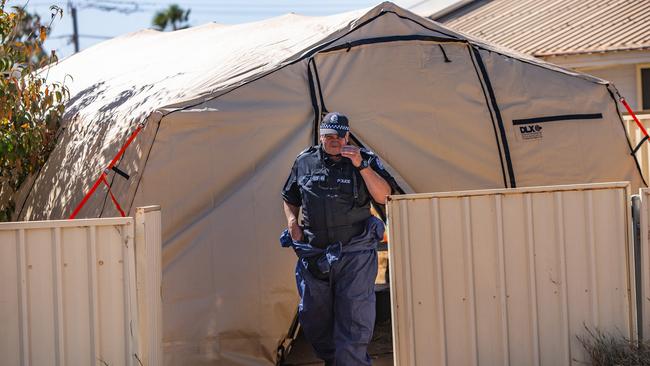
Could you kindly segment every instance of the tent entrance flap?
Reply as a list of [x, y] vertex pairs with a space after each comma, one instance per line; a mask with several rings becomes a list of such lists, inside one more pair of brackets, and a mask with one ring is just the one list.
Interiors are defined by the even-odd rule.
[[[329, 112], [325, 103], [317, 66], [314, 58], [310, 58], [308, 62], [308, 76], [310, 91], [310, 96], [312, 101], [312, 105], [314, 109], [315, 120], [314, 129], [314, 145], [319, 144], [319, 122], [322, 117]], [[367, 148], [352, 132], [348, 135], [355, 145], [361, 148]], [[385, 214], [382, 208], [375, 207], [376, 211], [380, 214], [382, 219], [385, 221]], [[398, 183], [397, 186], [398, 194], [404, 194], [405, 192]], [[441, 47], [443, 53], [446, 61], [448, 59]], [[318, 108], [318, 101], [320, 101], [320, 108]]]
[[[380, 42], [376, 39], [363, 40], [322, 51], [314, 56], [313, 66], [309, 68], [313, 101], [322, 106], [327, 102], [327, 107], [350, 116], [352, 135], [360, 138], [400, 173], [407, 182], [419, 182], [412, 187], [418, 192], [485, 187], [503, 188], [504, 171], [497, 168], [501, 166], [500, 147], [495, 145], [494, 130], [479, 77], [465, 70], [474, 68], [465, 43], [447, 41], [442, 49], [438, 38], [433, 42], [427, 37], [414, 36], [407, 39], [403, 37], [388, 37]], [[452, 131], [442, 126], [454, 123], [458, 128]]]

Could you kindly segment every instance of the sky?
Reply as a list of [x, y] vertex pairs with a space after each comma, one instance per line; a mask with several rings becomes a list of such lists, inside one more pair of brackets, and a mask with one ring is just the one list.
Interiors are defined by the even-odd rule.
[[[178, 0], [73, 0], [69, 1], [53, 0], [8, 0], [7, 6], [25, 6], [29, 12], [40, 14], [44, 22], [50, 20], [50, 5], [56, 5], [64, 10], [63, 19], [56, 18], [53, 23], [50, 37], [45, 44], [46, 49], [55, 49], [60, 59], [70, 55], [75, 51], [71, 39], [73, 26], [68, 4], [73, 3], [77, 9], [78, 31], [80, 35], [80, 46], [81, 50], [107, 39], [151, 27], [151, 21], [155, 12], [166, 8], [171, 4], [176, 3], [184, 9], [191, 9], [189, 21], [191, 27], [211, 22], [226, 24], [235, 24], [256, 21], [289, 13], [313, 16], [325, 16], [358, 9], [371, 7], [379, 4], [382, 0], [333, 0], [325, 1], [303, 0]], [[415, 7], [439, 10], [458, 0], [393, 0], [397, 5], [407, 8]]]

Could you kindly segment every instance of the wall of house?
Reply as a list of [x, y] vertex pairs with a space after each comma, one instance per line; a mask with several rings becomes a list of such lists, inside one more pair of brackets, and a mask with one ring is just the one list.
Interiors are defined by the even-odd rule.
[[561, 66], [565, 68], [571, 69], [586, 73], [609, 81], [613, 83], [619, 91], [622, 96], [626, 98], [631, 107], [636, 111], [641, 111], [641, 104], [638, 80], [638, 66], [646, 67], [650, 66], [650, 50], [638, 50], [636, 51], [608, 52], [585, 54], [562, 55], [542, 57], [544, 60]]
[[622, 96], [626, 98], [631, 107], [635, 110], [640, 110], [640, 102], [637, 93], [637, 73], [635, 64], [627, 64], [595, 69], [591, 68], [584, 69], [578, 68], [576, 70], [610, 81], [614, 84]]

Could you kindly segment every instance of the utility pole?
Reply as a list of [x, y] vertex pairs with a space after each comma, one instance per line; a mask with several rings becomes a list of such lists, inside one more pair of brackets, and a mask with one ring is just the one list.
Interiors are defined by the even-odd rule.
[[74, 44], [75, 53], [79, 53], [79, 37], [77, 21], [77, 9], [70, 0], [69, 2], [68, 0], [68, 7], [72, 17], [73, 25], [73, 31], [72, 40]]

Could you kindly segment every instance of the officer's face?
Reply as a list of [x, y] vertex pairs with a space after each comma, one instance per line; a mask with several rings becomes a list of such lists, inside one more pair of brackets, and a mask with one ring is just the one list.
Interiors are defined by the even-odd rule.
[[324, 148], [325, 152], [331, 155], [341, 155], [341, 150], [343, 146], [347, 145], [348, 139], [348, 132], [344, 137], [340, 137], [336, 134], [326, 134], [320, 136], [321, 143]]

